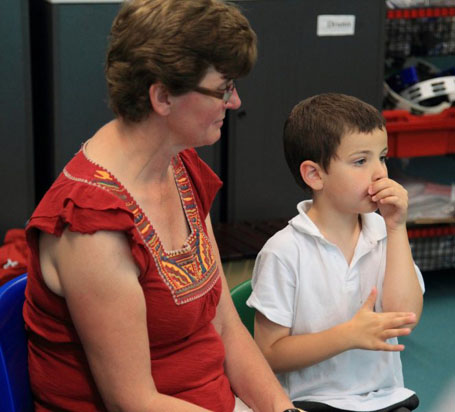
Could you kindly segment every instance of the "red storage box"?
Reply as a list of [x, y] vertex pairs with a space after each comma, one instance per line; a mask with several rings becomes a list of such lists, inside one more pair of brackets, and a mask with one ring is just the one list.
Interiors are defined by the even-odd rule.
[[404, 110], [384, 110], [383, 114], [386, 121], [386, 126], [388, 134], [389, 157], [409, 157], [445, 155], [451, 153], [455, 153], [455, 108], [448, 108], [439, 114], [427, 115], [413, 115]]
[[387, 19], [412, 19], [421, 18], [444, 17], [448, 17], [455, 16], [455, 7], [428, 7], [426, 8], [400, 9], [393, 9], [387, 10]]

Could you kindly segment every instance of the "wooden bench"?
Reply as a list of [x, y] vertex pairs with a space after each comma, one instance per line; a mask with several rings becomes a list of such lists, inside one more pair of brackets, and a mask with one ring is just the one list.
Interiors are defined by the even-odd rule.
[[234, 260], [247, 259], [254, 259], [265, 243], [272, 235], [286, 226], [289, 219], [272, 219], [265, 221], [250, 221], [234, 223], [220, 223], [214, 224], [214, 231], [221, 257], [223, 262]]

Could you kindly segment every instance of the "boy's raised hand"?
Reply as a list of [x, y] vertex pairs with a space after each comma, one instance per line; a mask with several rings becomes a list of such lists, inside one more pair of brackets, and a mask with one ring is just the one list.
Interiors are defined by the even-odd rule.
[[391, 179], [387, 178], [381, 178], [370, 184], [368, 191], [368, 193], [371, 197], [372, 201], [376, 202], [380, 212], [383, 217], [388, 228], [392, 229], [396, 229], [405, 225], [407, 216], [408, 202], [408, 195], [406, 190], [403, 186]]
[[404, 345], [398, 344], [392, 344], [385, 342], [390, 338], [407, 335], [411, 334], [411, 329], [403, 326], [416, 322], [416, 315], [411, 312], [387, 312], [381, 313], [373, 312], [377, 294], [377, 289], [373, 288], [366, 301], [350, 321], [346, 323], [348, 335], [347, 338], [350, 342], [351, 349], [360, 349], [390, 351], [400, 351], [404, 350]]

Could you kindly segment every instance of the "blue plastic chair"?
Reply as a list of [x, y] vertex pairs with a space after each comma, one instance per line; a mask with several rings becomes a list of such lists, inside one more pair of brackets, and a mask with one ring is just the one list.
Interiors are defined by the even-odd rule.
[[24, 274], [11, 280], [0, 287], [0, 412], [26, 412], [34, 410], [32, 396], [29, 381], [27, 356], [27, 341], [22, 313], [24, 301], [24, 293], [27, 280], [27, 274]]
[[243, 323], [246, 327], [252, 336], [254, 336], [254, 327], [255, 309], [251, 308], [245, 304], [252, 291], [251, 280], [247, 280], [232, 288], [230, 292], [235, 306], [240, 317]]

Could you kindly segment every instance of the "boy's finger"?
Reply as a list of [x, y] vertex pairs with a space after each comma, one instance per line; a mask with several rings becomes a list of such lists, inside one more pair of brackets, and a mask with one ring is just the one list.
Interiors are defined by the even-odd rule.
[[390, 329], [399, 327], [408, 324], [416, 322], [416, 315], [411, 312], [386, 312], [382, 314], [384, 318], [384, 324], [385, 328]]
[[368, 297], [362, 306], [362, 308], [366, 309], [373, 310], [375, 305], [377, 293], [377, 291], [376, 287], [373, 287]]
[[405, 204], [399, 197], [390, 195], [376, 200], [377, 202], [378, 200], [381, 204], [394, 205], [401, 206], [405, 206]]
[[402, 336], [406, 336], [410, 334], [411, 333], [411, 329], [409, 328], [400, 328], [398, 329], [389, 329], [385, 331], [384, 332], [382, 336], [383, 336], [384, 340]]
[[392, 345], [394, 344], [383, 343], [380, 348], [379, 350], [388, 351], [403, 351], [405, 348], [406, 347], [402, 344], [398, 344]]
[[383, 178], [378, 180], [371, 183], [368, 189], [368, 193], [371, 195], [378, 192], [379, 191], [391, 186], [392, 180], [388, 178]]

